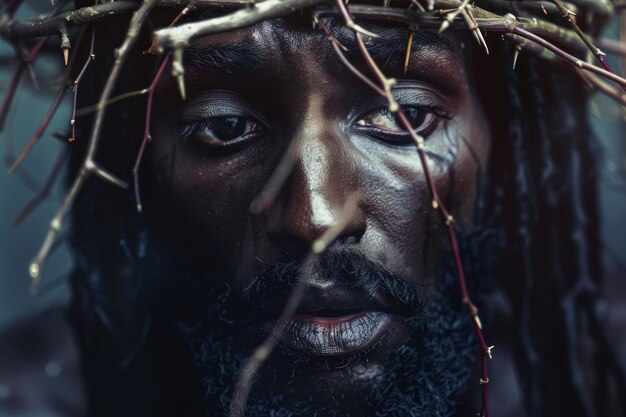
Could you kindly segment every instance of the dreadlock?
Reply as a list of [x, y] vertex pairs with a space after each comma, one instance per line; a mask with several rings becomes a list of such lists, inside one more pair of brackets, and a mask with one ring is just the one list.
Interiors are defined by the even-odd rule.
[[[570, 67], [529, 55], [521, 57], [516, 69], [511, 68], [517, 46], [505, 42], [485, 60], [499, 72], [479, 77], [479, 91], [494, 133], [483, 200], [484, 212], [504, 232], [506, 249], [497, 269], [498, 284], [504, 291], [513, 309], [512, 342], [528, 415], [535, 417], [561, 415], [588, 417], [626, 414], [626, 375], [608, 338], [603, 315], [601, 247], [598, 199], [598, 146], [587, 121], [587, 105], [592, 91], [582, 87], [578, 74]], [[172, 339], [169, 328], [145, 329], [160, 320], [147, 316], [149, 297], [132, 267], [136, 257], [145, 257], [146, 245], [150, 245], [150, 222], [136, 214], [134, 196], [96, 181], [82, 192], [72, 208], [71, 246], [78, 264], [72, 278], [73, 304], [70, 316], [81, 342], [89, 398], [100, 415], [111, 415], [122, 397], [128, 414], [194, 413], [193, 399], [200, 394], [192, 387], [185, 398], [171, 394], [171, 382], [162, 376], [195, 372], [188, 363], [175, 370], [171, 363], [162, 375], [153, 370], [153, 363], [167, 364], [167, 358], [185, 349], [174, 342], [163, 348], [142, 351], [142, 347]], [[98, 159], [112, 172], [124, 178], [130, 170], [142, 133], [142, 121], [135, 118], [145, 110], [143, 99], [135, 97], [110, 108], [102, 135], [113, 143], [102, 149]], [[119, 34], [108, 42], [97, 42], [100, 69], [87, 74], [78, 99], [78, 107], [90, 106], [101, 90], [113, 61], [111, 46], [119, 44], [128, 20], [121, 18], [107, 24], [107, 33]], [[136, 69], [118, 83], [117, 92], [133, 90], [155, 71], [155, 59], [141, 57], [138, 48], [125, 65]], [[80, 142], [72, 150], [70, 180], [80, 173], [86, 143]], [[92, 128], [90, 115], [78, 119], [78, 126], [84, 137]], [[145, 196], [157, 195], [146, 181]], [[589, 27], [600, 27], [604, 22], [601, 15]], [[140, 42], [141, 48], [150, 43], [145, 32]], [[143, 408], [152, 399], [151, 409]]]

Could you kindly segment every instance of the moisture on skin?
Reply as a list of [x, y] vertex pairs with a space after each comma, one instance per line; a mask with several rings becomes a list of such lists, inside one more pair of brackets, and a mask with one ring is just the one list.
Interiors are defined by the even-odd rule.
[[[395, 131], [393, 116], [386, 114], [386, 102], [344, 67], [321, 30], [312, 30], [308, 19], [296, 16], [197, 40], [189, 49], [199, 51], [197, 62], [186, 62], [187, 101], [181, 102], [174, 79], [167, 75], [160, 83], [156, 94], [151, 158], [158, 171], [157, 182], [164, 199], [182, 215], [180, 234], [187, 241], [199, 242], [197, 252], [223, 268], [222, 279], [234, 288], [246, 287], [264, 265], [289, 257], [304, 256], [312, 243], [336, 221], [348, 196], [358, 190], [363, 196], [358, 210], [331, 249], [355, 250], [383, 266], [393, 274], [425, 289], [437, 278], [447, 245], [447, 233], [439, 213], [434, 210], [415, 146], [407, 136]], [[404, 50], [397, 47], [390, 56], [376, 57], [386, 74], [399, 80], [394, 92], [400, 104], [411, 112], [423, 135], [431, 172], [444, 202], [455, 218], [460, 233], [470, 227], [491, 140], [488, 127], [467, 70], [467, 64], [456, 35], [446, 35], [445, 41], [434, 41], [436, 34], [421, 37], [418, 31], [412, 50], [408, 74], [402, 74]], [[298, 160], [272, 206], [260, 215], [250, 214], [250, 207], [291, 145]], [[384, 357], [403, 340], [407, 330], [400, 321], [391, 321], [389, 335], [380, 341], [380, 348], [370, 356], [365, 374], [374, 385]], [[373, 31], [381, 34], [381, 40], [368, 40], [368, 46], [389, 39], [406, 39], [406, 28], [372, 27]], [[335, 284], [326, 277], [311, 278], [310, 290], [331, 294]], [[364, 74], [371, 75], [353, 47], [347, 55]], [[350, 47], [350, 32], [337, 28], [333, 30]], [[350, 381], [338, 378], [333, 389], [350, 389]], [[249, 60], [239, 63], [235, 59], [240, 55]], [[215, 62], [226, 55], [228, 62]]]

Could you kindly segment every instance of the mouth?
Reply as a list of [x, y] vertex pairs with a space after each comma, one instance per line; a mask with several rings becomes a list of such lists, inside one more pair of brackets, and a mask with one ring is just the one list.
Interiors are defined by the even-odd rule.
[[294, 316], [287, 326], [283, 338], [282, 343], [294, 351], [310, 356], [330, 356], [351, 354], [368, 349], [385, 334], [392, 321], [390, 314], [379, 311], [356, 311], [352, 309], [323, 309], [318, 311], [300, 313]]

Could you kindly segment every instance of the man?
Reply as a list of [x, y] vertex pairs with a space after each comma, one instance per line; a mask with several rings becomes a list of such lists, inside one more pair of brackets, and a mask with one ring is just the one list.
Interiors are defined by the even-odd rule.
[[[322, 29], [311, 28], [312, 16], [307, 10], [226, 33], [197, 38], [184, 52], [186, 99], [181, 101], [177, 77], [165, 74], [155, 90], [150, 143], [142, 170], [143, 213], [137, 214], [132, 196], [95, 182], [74, 205], [72, 241], [77, 260], [72, 318], [81, 341], [90, 407], [94, 415], [226, 415], [240, 405], [248, 416], [451, 416], [471, 382], [479, 351], [451, 260], [447, 228], [435, 206], [413, 141], [386, 101], [345, 66]], [[545, 346], [545, 331], [567, 332], [550, 326], [563, 316], [549, 302], [579, 281], [591, 282], [600, 275], [597, 250], [563, 231], [574, 227], [589, 242], [596, 241], [595, 182], [583, 181], [593, 166], [585, 116], [586, 91], [569, 87], [579, 83], [571, 69], [548, 70], [548, 65], [528, 56], [515, 73], [510, 69], [514, 48], [498, 40], [489, 57], [475, 45], [471, 32], [415, 30], [405, 72], [408, 27], [401, 23], [364, 21], [366, 46], [386, 75], [399, 80], [391, 91], [416, 131], [424, 140], [427, 166], [439, 195], [453, 217], [471, 293], [479, 300], [498, 279], [511, 295], [512, 309], [521, 319], [518, 356], [529, 384], [537, 383], [541, 396], [529, 388], [527, 398], [536, 413], [583, 415], [587, 410], [571, 397], [575, 385], [557, 384], [562, 374], [547, 372], [545, 359], [558, 368], [564, 362], [561, 338]], [[142, 137], [144, 104], [129, 102], [111, 108], [103, 136], [112, 142], [98, 155], [100, 162], [121, 175], [133, 158], [129, 142]], [[244, 366], [270, 332], [297, 286], [302, 284], [302, 298], [272, 348], [247, 387], [250, 395], [234, 395]], [[345, 55], [360, 72], [370, 75], [351, 31], [335, 16], [320, 21], [346, 49]], [[128, 65], [136, 68], [118, 87], [121, 93], [151, 82], [155, 60], [136, 54]], [[289, 168], [273, 199], [260, 208], [254, 203], [287, 155]], [[343, 227], [330, 246], [309, 265], [307, 253], [324, 232], [343, 222]], [[102, 67], [85, 80], [78, 103], [91, 104], [107, 73]], [[108, 42], [98, 42], [96, 54], [110, 60]], [[357, 206], [346, 215], [346, 202], [359, 195]], [[572, 252], [585, 261], [577, 267], [568, 262]], [[192, 20], [214, 16], [201, 11], [186, 18]], [[163, 26], [173, 17], [156, 15], [154, 20]], [[75, 167], [82, 156], [79, 149], [73, 155]]]

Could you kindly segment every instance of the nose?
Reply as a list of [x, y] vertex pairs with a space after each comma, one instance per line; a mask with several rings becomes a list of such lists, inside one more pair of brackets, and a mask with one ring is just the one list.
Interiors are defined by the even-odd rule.
[[[291, 174], [282, 189], [268, 215], [268, 233], [273, 240], [292, 243], [295, 241], [308, 247], [329, 228], [336, 224], [344, 213], [342, 209], [350, 195], [359, 189], [360, 181], [355, 152], [333, 122], [310, 114], [299, 127], [292, 143], [291, 156], [296, 159]], [[358, 207], [350, 216], [337, 240], [344, 241], [349, 240], [358, 241], [365, 232], [366, 220], [362, 210]]]

